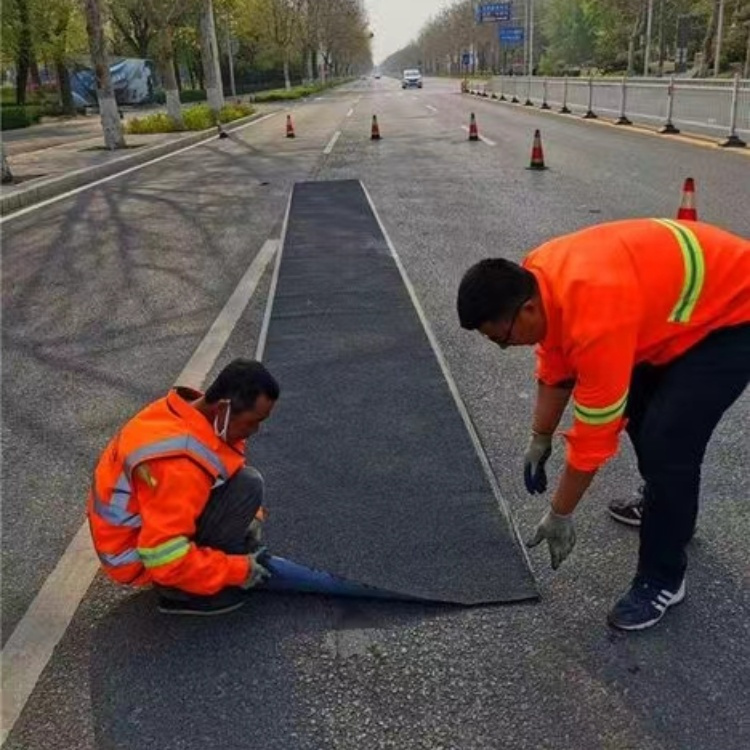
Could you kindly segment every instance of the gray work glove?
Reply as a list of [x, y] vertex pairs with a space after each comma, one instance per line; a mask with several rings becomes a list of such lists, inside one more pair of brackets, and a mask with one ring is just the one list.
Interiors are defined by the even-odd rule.
[[259, 556], [267, 553], [266, 548], [262, 548], [257, 551], [248, 555], [250, 566], [250, 570], [247, 580], [240, 586], [247, 591], [264, 582], [270, 578], [270, 573], [258, 560]]
[[549, 547], [552, 570], [556, 570], [572, 551], [576, 542], [576, 535], [573, 520], [573, 515], [558, 515], [550, 508], [537, 526], [535, 534], [525, 545], [529, 548], [534, 548], [546, 538]]
[[545, 435], [533, 432], [524, 457], [524, 480], [527, 491], [531, 494], [541, 494], [547, 490], [547, 479], [545, 465], [551, 454], [552, 435]]

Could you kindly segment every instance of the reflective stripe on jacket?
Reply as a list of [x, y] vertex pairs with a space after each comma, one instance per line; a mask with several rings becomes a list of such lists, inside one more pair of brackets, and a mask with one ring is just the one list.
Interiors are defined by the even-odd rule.
[[[88, 502], [87, 512], [96, 551], [107, 575], [121, 583], [140, 585], [153, 581], [162, 582], [199, 594], [209, 594], [225, 585], [237, 585], [246, 578], [248, 565], [246, 560], [214, 550], [197, 550], [190, 539], [195, 530], [195, 523], [210, 495], [211, 488], [231, 477], [244, 466], [244, 441], [231, 447], [217, 437], [208, 421], [189, 403], [201, 395], [187, 389], [175, 389], [164, 398], [149, 405], [127, 423], [111, 441], [102, 454], [96, 467]], [[163, 494], [175, 491], [176, 486], [181, 497], [177, 498]], [[183, 488], [174, 483], [184, 478], [187, 483]]]
[[646, 362], [661, 366], [680, 356], [713, 331], [750, 322], [750, 241], [702, 222], [680, 222], [664, 219], [634, 219], [598, 225], [555, 239], [532, 251], [522, 264], [537, 278], [547, 318], [547, 333], [537, 350], [537, 375], [542, 382], [552, 385], [574, 379], [573, 403], [574, 425], [567, 433], [569, 463], [584, 471], [594, 470], [616, 453], [619, 433], [625, 424], [629, 384], [634, 365]]

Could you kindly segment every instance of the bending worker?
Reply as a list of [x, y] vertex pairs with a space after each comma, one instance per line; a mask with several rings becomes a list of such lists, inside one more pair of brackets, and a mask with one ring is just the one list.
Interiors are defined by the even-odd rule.
[[537, 345], [538, 390], [531, 437], [525, 460], [525, 483], [530, 494], [546, 491], [545, 463], [551, 452], [552, 438], [572, 393], [574, 426], [567, 433], [567, 462], [558, 486], [529, 546], [547, 541], [554, 569], [569, 555], [575, 544], [573, 513], [598, 469], [617, 452], [619, 431], [626, 429], [634, 447], [645, 487], [637, 572], [629, 590], [610, 611], [609, 624], [630, 631], [652, 626], [685, 596], [686, 547], [695, 530], [702, 460], [713, 430], [726, 410], [741, 395], [750, 378], [750, 242], [706, 223], [653, 219], [634, 219], [598, 225], [549, 241], [530, 253], [520, 266], [505, 259], [485, 259], [467, 271], [458, 291], [458, 313], [462, 327], [480, 332], [500, 347]]
[[119, 583], [139, 586], [154, 583], [159, 593], [159, 610], [167, 614], [217, 614], [237, 609], [247, 601], [247, 591], [268, 577], [268, 573], [258, 561], [259, 524], [262, 516], [263, 480], [257, 470], [245, 466], [245, 442], [270, 415], [279, 395], [279, 385], [261, 363], [238, 358], [223, 369], [205, 394], [186, 388], [174, 388], [167, 396], [149, 405], [124, 425], [104, 450], [95, 469], [87, 510], [94, 545], [105, 573]]

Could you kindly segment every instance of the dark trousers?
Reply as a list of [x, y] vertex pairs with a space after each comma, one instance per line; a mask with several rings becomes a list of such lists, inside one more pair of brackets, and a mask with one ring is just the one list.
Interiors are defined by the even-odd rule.
[[[203, 512], [197, 522], [195, 535], [193, 540], [198, 547], [208, 547], [236, 555], [249, 554], [252, 549], [252, 539], [249, 534], [249, 527], [263, 502], [264, 486], [262, 476], [255, 468], [245, 467], [226, 482], [213, 490]], [[158, 593], [171, 599], [180, 600], [188, 598], [192, 599], [196, 596], [175, 588], [157, 586]]]
[[658, 583], [671, 590], [678, 588], [687, 568], [686, 547], [694, 532], [697, 517], [702, 461], [712, 433], [724, 413], [741, 394], [750, 380], [750, 324], [715, 331], [679, 358], [665, 366], [639, 365], [633, 370], [627, 412], [629, 420], [627, 430], [634, 447], [640, 472], [645, 482], [644, 509], [640, 533], [638, 575]]

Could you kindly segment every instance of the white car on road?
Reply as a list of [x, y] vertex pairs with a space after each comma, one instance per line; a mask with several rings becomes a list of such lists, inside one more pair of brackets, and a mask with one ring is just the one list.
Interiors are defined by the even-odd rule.
[[403, 74], [402, 87], [404, 89], [415, 87], [421, 89], [423, 85], [421, 72], [417, 69], [406, 69]]

